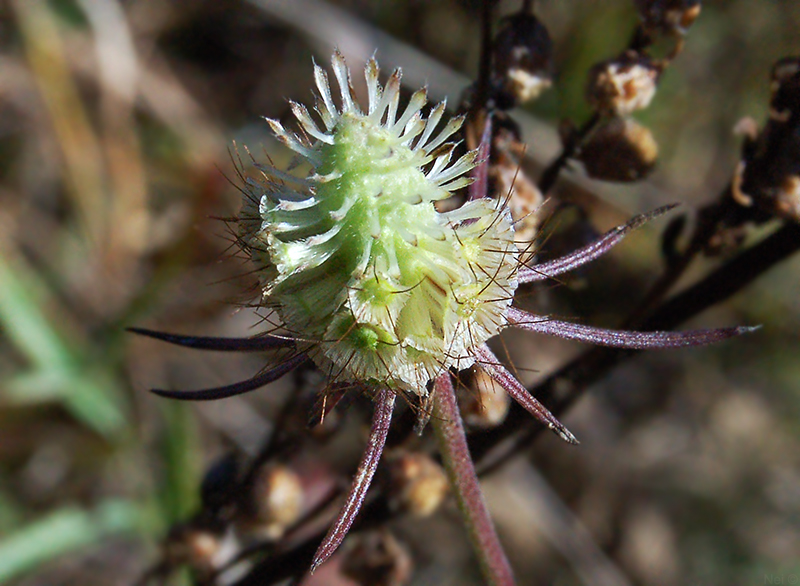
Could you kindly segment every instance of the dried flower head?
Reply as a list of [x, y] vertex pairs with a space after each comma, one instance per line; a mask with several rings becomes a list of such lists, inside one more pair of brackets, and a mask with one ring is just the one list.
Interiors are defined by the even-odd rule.
[[701, 8], [701, 0], [635, 0], [642, 21], [645, 27], [665, 32], [672, 35], [679, 36], [684, 36], [700, 14]]
[[465, 424], [470, 427], [480, 429], [488, 429], [502, 424], [506, 417], [510, 408], [510, 398], [491, 376], [481, 369], [472, 369], [460, 377], [467, 390], [459, 404], [460, 412]]
[[361, 586], [405, 586], [411, 582], [414, 566], [413, 559], [408, 547], [387, 530], [366, 532], [355, 540], [344, 554], [342, 562], [342, 574], [348, 577], [352, 583]]
[[391, 507], [419, 518], [427, 517], [436, 511], [446, 496], [449, 487], [446, 475], [441, 465], [426, 454], [418, 452], [402, 452], [390, 458], [388, 469], [389, 501]]
[[176, 526], [171, 531], [163, 545], [163, 556], [167, 566], [187, 565], [199, 579], [211, 577], [230, 560], [233, 550], [231, 537], [195, 523]]
[[252, 535], [257, 535], [265, 540], [275, 540], [282, 536], [285, 530], [299, 518], [302, 512], [304, 500], [304, 492], [301, 480], [297, 473], [286, 465], [276, 464], [261, 467], [253, 480], [248, 501], [249, 511], [247, 517], [248, 526], [244, 529]]
[[494, 51], [495, 69], [502, 78], [500, 84], [508, 94], [514, 104], [523, 103], [535, 99], [552, 85], [553, 69], [553, 55], [552, 42], [545, 26], [533, 15], [523, 11], [509, 16], [503, 22], [494, 42]]
[[289, 335], [266, 334], [244, 339], [181, 336], [139, 329], [131, 331], [187, 347], [226, 351], [289, 350], [289, 356], [276, 357], [277, 364], [250, 379], [223, 387], [193, 391], [154, 390], [161, 396], [192, 400], [219, 399], [255, 390], [311, 360], [331, 377], [331, 394], [352, 386], [372, 394], [375, 408], [369, 440], [344, 505], [313, 559], [312, 570], [331, 556], [343, 540], [363, 502], [385, 445], [396, 395], [400, 392], [424, 405], [431, 386], [451, 389], [450, 372], [476, 365], [523, 407], [568, 442], [576, 443], [574, 436], [500, 363], [485, 342], [508, 326], [608, 346], [638, 349], [680, 347], [709, 343], [743, 332], [742, 328], [680, 332], [621, 332], [573, 324], [526, 312], [511, 305], [518, 284], [545, 280], [571, 270], [603, 255], [635, 228], [668, 210], [671, 206], [635, 218], [568, 256], [530, 267], [519, 262], [512, 223], [504, 203], [474, 195], [460, 208], [441, 214], [433, 204], [472, 182], [467, 172], [488, 162], [472, 150], [453, 163], [451, 138], [463, 123], [460, 117], [448, 121], [436, 132], [445, 115], [444, 101], [424, 116], [425, 90], [416, 92], [398, 117], [401, 71], [396, 70], [382, 87], [376, 62], [370, 59], [365, 71], [369, 102], [365, 111], [356, 102], [345, 61], [337, 51], [331, 59], [341, 99], [336, 106], [325, 72], [315, 65], [319, 125], [304, 106], [291, 103], [303, 133], [293, 134], [276, 121], [268, 121], [276, 135], [312, 169], [302, 178], [267, 165], [260, 166], [261, 176], [244, 184], [245, 204], [238, 221], [242, 247], [252, 257], [262, 281], [264, 306], [275, 309]]
[[595, 65], [589, 72], [586, 92], [588, 101], [595, 110], [607, 115], [626, 116], [649, 105], [656, 93], [658, 79], [663, 69], [662, 65], [649, 58], [634, 51], [627, 51], [618, 57]]
[[588, 175], [593, 178], [608, 181], [630, 182], [640, 180], [653, 170], [658, 156], [658, 145], [650, 130], [632, 119], [614, 117], [596, 130], [581, 148], [578, 158], [583, 164]]

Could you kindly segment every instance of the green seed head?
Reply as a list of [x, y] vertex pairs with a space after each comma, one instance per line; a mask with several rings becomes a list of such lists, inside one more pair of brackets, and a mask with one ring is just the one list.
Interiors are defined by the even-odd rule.
[[454, 211], [439, 214], [434, 205], [471, 181], [466, 175], [476, 164], [476, 152], [470, 152], [452, 163], [453, 144], [446, 142], [461, 125], [461, 117], [451, 120], [434, 136], [446, 108], [441, 102], [424, 118], [420, 111], [426, 103], [425, 89], [414, 93], [402, 115], [397, 116], [400, 82], [398, 69], [383, 88], [379, 83], [377, 62], [370, 60], [365, 70], [369, 99], [368, 111], [363, 112], [353, 97], [348, 70], [339, 52], [333, 55], [333, 69], [341, 90], [341, 108], [334, 104], [325, 71], [315, 65], [315, 76], [319, 94], [316, 111], [322, 123], [319, 127], [304, 106], [292, 103], [292, 109], [304, 132], [299, 136], [286, 130], [276, 121], [268, 121], [278, 138], [297, 153], [313, 170], [302, 179], [270, 167], [262, 167], [264, 180], [248, 185], [249, 193], [241, 217], [242, 241], [258, 266], [266, 304], [275, 308], [289, 331], [306, 344], [309, 355], [336, 380], [385, 385], [393, 389], [424, 393], [427, 382], [448, 368], [464, 369], [474, 363], [473, 350], [506, 325], [506, 313], [516, 288], [517, 255], [508, 211], [489, 199], [470, 201]]

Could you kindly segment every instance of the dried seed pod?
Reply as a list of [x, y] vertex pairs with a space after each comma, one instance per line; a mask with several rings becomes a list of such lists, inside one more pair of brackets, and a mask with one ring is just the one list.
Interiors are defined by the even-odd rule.
[[552, 42], [546, 28], [534, 15], [521, 12], [512, 15], [504, 19], [495, 39], [494, 50], [495, 71], [500, 78], [500, 84], [503, 90], [511, 99], [507, 101], [510, 107], [535, 99], [552, 85], [553, 59]]
[[286, 465], [267, 465], [260, 470], [252, 486], [250, 494], [250, 501], [247, 508], [252, 515], [245, 523], [247, 531], [265, 539], [278, 539], [288, 527], [298, 519], [302, 511], [304, 500], [304, 490], [299, 476]]
[[435, 512], [441, 504], [448, 490], [448, 481], [445, 473], [439, 464], [423, 453], [403, 453], [391, 460], [389, 467], [390, 503], [393, 508], [404, 511], [415, 517], [426, 517]]
[[682, 36], [686, 34], [701, 12], [701, 0], [636, 0], [636, 5], [643, 25], [646, 29], [659, 31], [676, 36]]
[[744, 157], [734, 179], [732, 192], [735, 200], [743, 206], [754, 205], [764, 212], [794, 221], [800, 221], [800, 59], [791, 58], [778, 61], [772, 72], [772, 95], [769, 120], [760, 135], [746, 146]]
[[656, 93], [658, 80], [664, 65], [646, 56], [641, 55], [633, 51], [626, 51], [617, 58], [596, 64], [588, 73], [587, 100], [596, 111], [608, 115], [626, 116], [649, 105]]
[[510, 407], [510, 399], [500, 386], [487, 373], [479, 369], [473, 369], [464, 376], [464, 383], [469, 390], [460, 402], [460, 410], [466, 424], [474, 428], [487, 429], [500, 425], [505, 419]]
[[390, 533], [386, 530], [365, 532], [351, 538], [350, 546], [344, 554], [342, 564], [342, 572], [358, 584], [366, 586], [404, 586], [410, 582], [413, 570], [413, 562], [411, 556], [406, 547], [402, 544]]
[[588, 175], [593, 178], [607, 181], [630, 182], [641, 179], [651, 172], [658, 157], [658, 146], [650, 130], [631, 119], [613, 118], [597, 130], [584, 145], [577, 158], [583, 163]]

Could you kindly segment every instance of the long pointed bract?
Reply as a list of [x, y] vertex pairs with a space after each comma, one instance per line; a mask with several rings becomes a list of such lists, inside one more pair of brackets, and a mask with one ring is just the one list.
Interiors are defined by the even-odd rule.
[[311, 573], [334, 553], [342, 543], [361, 507], [378, 465], [388, 434], [391, 417], [395, 401], [395, 393], [386, 388], [382, 388], [377, 391], [375, 399], [376, 404], [368, 444], [360, 463], [344, 505], [316, 552], [310, 569]]
[[150, 391], [156, 395], [172, 399], [194, 401], [209, 401], [227, 398], [249, 392], [273, 382], [311, 359], [303, 353], [290, 358], [273, 368], [262, 372], [250, 379], [229, 385], [207, 389], [188, 391], [176, 391], [156, 389]]
[[674, 332], [668, 331], [654, 331], [646, 332], [604, 329], [552, 319], [546, 316], [535, 315], [513, 307], [508, 310], [507, 318], [510, 326], [538, 333], [604, 346], [629, 349], [657, 349], [676, 348], [707, 345], [757, 329], [752, 327], [737, 327], [714, 329], [706, 329]]
[[602, 256], [622, 240], [627, 234], [653, 219], [666, 213], [678, 205], [673, 204], [658, 208], [648, 213], [637, 215], [628, 222], [611, 230], [599, 239], [592, 243], [569, 254], [554, 260], [536, 265], [532, 267], [524, 267], [519, 270], [517, 277], [520, 284], [545, 280], [560, 274], [571, 271]]
[[269, 335], [257, 336], [246, 338], [187, 336], [134, 327], [128, 327], [127, 331], [140, 335], [149, 337], [180, 346], [196, 349], [216, 351], [260, 351], [278, 348], [292, 347], [295, 343], [293, 339]]
[[475, 349], [475, 355], [478, 365], [503, 387], [505, 391], [527, 411], [532, 414], [535, 418], [546, 425], [564, 440], [573, 444], [579, 443], [573, 434], [546, 408], [534, 397], [527, 390], [499, 361], [486, 344]]

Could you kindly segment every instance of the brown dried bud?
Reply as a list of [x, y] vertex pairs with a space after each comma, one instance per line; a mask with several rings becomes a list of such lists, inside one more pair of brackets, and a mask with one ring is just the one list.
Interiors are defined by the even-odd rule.
[[507, 17], [502, 23], [495, 40], [494, 51], [495, 70], [501, 78], [500, 84], [505, 92], [512, 98], [512, 104], [523, 103], [537, 98], [541, 93], [552, 85], [553, 57], [552, 43], [546, 27], [533, 15], [522, 12]]
[[350, 536], [347, 548], [343, 554], [342, 566], [342, 573], [360, 585], [369, 586], [404, 586], [410, 582], [413, 571], [413, 562], [411, 556], [406, 547], [399, 542], [388, 530], [366, 532]]
[[245, 520], [246, 530], [265, 539], [278, 539], [288, 527], [298, 519], [301, 513], [304, 502], [304, 490], [299, 476], [286, 465], [266, 465], [259, 471], [251, 489], [248, 511], [252, 517]]
[[441, 466], [427, 455], [420, 453], [404, 453], [390, 460], [389, 469], [389, 498], [391, 506], [396, 509], [406, 512], [416, 517], [426, 517], [436, 511], [444, 499], [449, 487], [447, 477]]
[[658, 146], [650, 130], [631, 119], [613, 118], [597, 130], [582, 147], [577, 158], [582, 162], [588, 175], [593, 178], [607, 181], [630, 182], [640, 180], [652, 171], [658, 157]]
[[659, 31], [676, 36], [682, 36], [686, 34], [701, 12], [701, 0], [636, 0], [636, 5], [643, 25], [646, 29]]
[[587, 100], [596, 111], [608, 115], [626, 116], [649, 105], [656, 93], [658, 79], [663, 69], [662, 65], [649, 58], [632, 51], [626, 51], [619, 57], [596, 65], [589, 71], [587, 87]]
[[466, 373], [463, 373], [465, 386], [469, 389], [464, 395], [463, 400], [458, 401], [462, 417], [467, 425], [475, 428], [486, 429], [500, 425], [506, 418], [510, 405], [510, 396], [482, 369], [472, 369]]

